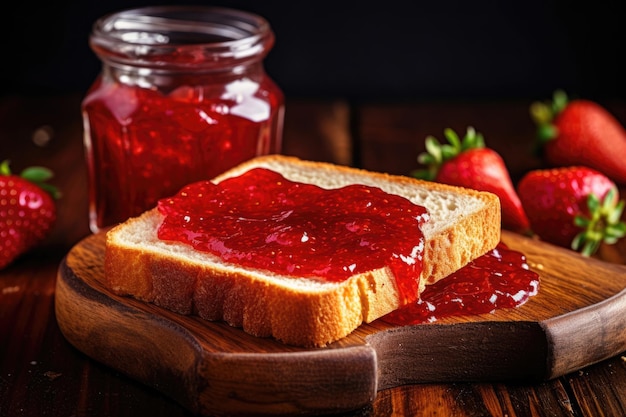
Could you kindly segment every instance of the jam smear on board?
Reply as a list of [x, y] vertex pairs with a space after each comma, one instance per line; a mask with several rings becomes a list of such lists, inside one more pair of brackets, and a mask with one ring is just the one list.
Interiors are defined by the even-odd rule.
[[420, 227], [429, 217], [427, 210], [403, 197], [387, 193], [378, 188], [361, 185], [350, 185], [336, 189], [324, 189], [314, 185], [289, 181], [278, 173], [264, 168], [255, 168], [239, 176], [224, 180], [217, 185], [207, 180], [185, 186], [176, 196], [159, 200], [158, 208], [165, 217], [158, 231], [159, 239], [179, 241], [191, 245], [196, 249], [218, 255], [225, 261], [289, 276], [314, 277], [328, 281], [342, 281], [353, 275], [389, 265], [393, 272], [405, 303], [416, 301], [422, 264], [424, 240]]
[[418, 301], [409, 304], [383, 317], [382, 320], [395, 325], [407, 325], [433, 322], [445, 317], [473, 315], [493, 312], [497, 309], [512, 308], [522, 305], [532, 296], [537, 294], [539, 287], [539, 275], [530, 270], [525, 257], [522, 253], [509, 249], [502, 241], [497, 247], [444, 279], [426, 287]]

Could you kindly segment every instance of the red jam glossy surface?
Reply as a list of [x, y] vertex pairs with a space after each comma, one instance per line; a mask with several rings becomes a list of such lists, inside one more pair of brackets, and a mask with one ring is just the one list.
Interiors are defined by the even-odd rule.
[[167, 93], [148, 88], [142, 88], [99, 78], [83, 102], [91, 181], [90, 194], [92, 221], [99, 229], [117, 223], [155, 206], [159, 199], [173, 194], [186, 184], [212, 177], [254, 156], [278, 152], [282, 115], [283, 96], [277, 86], [267, 77], [258, 82], [248, 79], [238, 80], [228, 85], [183, 86]]
[[539, 275], [530, 270], [523, 254], [510, 249], [501, 242], [496, 248], [444, 279], [426, 288], [417, 302], [411, 303], [385, 316], [382, 320], [393, 324], [406, 325], [433, 322], [444, 317], [480, 314], [492, 312], [497, 309], [518, 307], [537, 294], [539, 286]]
[[400, 196], [388, 194], [377, 188], [358, 185], [329, 190], [312, 185], [288, 181], [278, 173], [258, 167], [238, 177], [225, 180], [216, 185], [207, 181], [189, 185], [175, 196], [159, 201], [158, 208], [166, 216], [158, 231], [159, 239], [180, 241], [191, 245], [198, 250], [216, 254], [226, 261], [281, 274], [303, 277], [317, 277], [329, 281], [342, 281], [352, 275], [390, 265], [406, 302], [416, 301], [421, 270], [424, 241], [420, 227], [428, 218], [427, 210]]

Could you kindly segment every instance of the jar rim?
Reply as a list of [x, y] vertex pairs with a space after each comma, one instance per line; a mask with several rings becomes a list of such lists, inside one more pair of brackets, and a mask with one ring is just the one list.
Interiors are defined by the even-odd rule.
[[169, 66], [208, 65], [213, 66], [224, 61], [239, 61], [251, 59], [261, 59], [273, 45], [274, 35], [267, 20], [259, 15], [250, 12], [221, 7], [205, 6], [149, 6], [123, 10], [103, 16], [94, 23], [90, 37], [90, 45], [99, 56], [105, 55], [107, 59], [128, 65]]

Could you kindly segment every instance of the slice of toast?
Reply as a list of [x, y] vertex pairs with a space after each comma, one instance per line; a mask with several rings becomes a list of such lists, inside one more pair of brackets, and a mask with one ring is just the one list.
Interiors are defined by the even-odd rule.
[[[107, 231], [105, 273], [109, 287], [117, 294], [128, 295], [182, 314], [195, 314], [207, 320], [223, 320], [255, 336], [273, 337], [288, 344], [303, 346], [323, 346], [346, 336], [364, 322], [370, 322], [400, 307], [400, 295], [393, 275], [388, 267], [354, 275], [342, 282], [334, 282], [298, 277], [284, 276], [224, 262], [217, 256], [196, 250], [183, 243], [159, 240], [157, 230], [164, 216], [154, 208]], [[352, 184], [360, 184], [377, 187], [388, 193], [400, 195], [427, 209], [431, 219], [422, 226], [425, 242], [421, 288], [438, 281], [495, 247], [500, 241], [500, 200], [493, 194], [428, 182], [402, 176], [395, 176], [325, 163], [306, 161], [291, 157], [272, 155], [256, 158], [242, 164], [215, 178], [214, 182], [242, 174], [252, 168], [261, 167], [276, 171], [291, 181], [315, 184], [324, 188], [337, 188]]]

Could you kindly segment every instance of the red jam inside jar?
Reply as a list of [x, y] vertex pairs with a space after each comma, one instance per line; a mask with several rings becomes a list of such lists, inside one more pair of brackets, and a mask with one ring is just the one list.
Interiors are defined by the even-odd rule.
[[314, 185], [290, 181], [278, 173], [262, 168], [256, 168], [236, 177], [224, 180], [218, 184], [207, 181], [197, 182], [182, 189], [177, 195], [159, 201], [158, 208], [165, 217], [158, 231], [159, 239], [178, 241], [188, 244], [199, 250], [215, 254], [226, 261], [287, 276], [312, 277], [327, 281], [342, 281], [355, 274], [377, 269], [387, 265], [392, 269], [405, 302], [416, 301], [422, 265], [424, 239], [420, 227], [429, 218], [426, 209], [400, 196], [389, 194], [378, 188], [361, 185], [351, 185], [335, 189], [324, 189]]
[[539, 275], [530, 270], [525, 257], [522, 253], [509, 249], [504, 243], [500, 243], [495, 249], [476, 259], [454, 273], [432, 285], [426, 287], [417, 302], [408, 304], [382, 318], [386, 322], [399, 325], [408, 325], [434, 322], [445, 317], [473, 315], [493, 312], [498, 309], [519, 307], [539, 291]]
[[254, 156], [279, 152], [282, 133], [284, 98], [282, 92], [263, 70], [262, 60], [274, 44], [274, 36], [267, 22], [259, 16], [234, 10], [197, 7], [162, 6], [124, 11], [102, 18], [95, 24], [90, 40], [92, 48], [102, 61], [102, 71], [85, 97], [82, 107], [90, 185], [90, 227], [95, 233], [155, 206], [160, 198], [172, 195], [189, 183], [210, 178]]

